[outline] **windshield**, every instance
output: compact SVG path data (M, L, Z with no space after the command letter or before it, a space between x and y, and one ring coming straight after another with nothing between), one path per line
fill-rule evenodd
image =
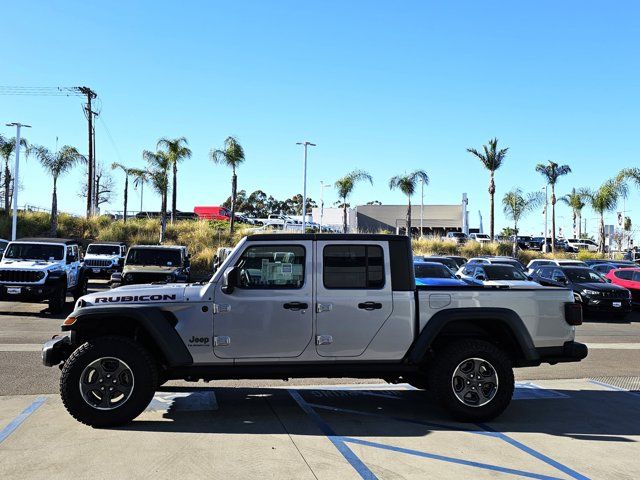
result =
M512 266L513 267L520 271L524 270L523 266L517 261L505 260L501 260L498 262L496 262L497 264L504 265Z
M598 273L586 268L568 268L564 269L564 273L571 282L576 283L606 283L603 277Z
M517 270L513 267L509 265L492 265L483 267L487 278L487 280L526 280L527 278L521 272Z
M439 263L444 265L453 271L456 271L459 267L455 260L448 258L433 258L427 257L424 261Z
M443 265L437 265L418 264L414 265L415 275L418 278L456 278L453 274L448 268Z
M62 260L64 257L64 246L60 245L15 243L11 243L6 250L4 256L5 259L39 260Z
M87 254L100 255L119 255L120 251L120 246L116 245L89 245L87 250Z
M142 248L131 248L127 256L126 263L129 265L143 265L166 266L181 266L181 258L180 251L172 249Z

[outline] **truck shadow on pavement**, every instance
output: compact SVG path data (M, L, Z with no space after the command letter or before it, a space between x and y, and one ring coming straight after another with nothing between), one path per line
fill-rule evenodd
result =
M287 389L273 388L170 388L162 392L177 392L180 396L169 404L162 414L162 420L145 418L146 414L119 430L213 434L262 434L327 435L327 428L339 435L353 437L410 437L425 436L436 431L460 431L474 433L493 431L505 433L538 433L584 440L619 442L634 442L627 437L640 435L640 415L637 408L640 393L624 391L582 390L553 390L554 398L518 399L513 401L507 411L495 420L486 424L459 423L452 421L445 411L437 405L429 392L415 390L371 389L291 388L292 394ZM203 400L203 395L213 395L213 407L209 408Z

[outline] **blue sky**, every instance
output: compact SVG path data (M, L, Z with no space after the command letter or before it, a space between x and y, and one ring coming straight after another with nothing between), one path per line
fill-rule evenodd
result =
M97 159L107 165L115 161L142 167L141 150L153 149L159 136L186 136L195 155L180 167L178 209L189 211L196 205L217 205L228 196L230 171L207 160L209 149L221 146L226 136L235 134L246 149L247 161L239 170L239 187L251 191L260 188L277 197L288 197L301 191L302 151L294 142L307 139L318 144L309 157L309 196L318 199L320 181L331 182L351 169L362 168L374 175L374 186L359 185L351 202L405 203L402 194L388 190L388 178L421 167L431 178L425 203L458 203L463 191L469 194L472 227L477 225L477 210L482 210L488 228L487 172L464 150L480 146L495 135L511 151L497 175L497 199L516 186L531 192L545 183L533 167L549 159L572 166L574 172L558 182L559 195L574 187L595 187L624 167L638 165L640 61L640 5L633 1L609 3L591 1L477 2L271 1L209 2L12 2L3 7L3 54L1 84L24 86L89 86L98 92L102 118L97 125ZM78 97L0 96L1 134L13 135L6 121L20 121L34 126L26 133L31 142L50 146L71 144L86 152L86 124ZM51 183L34 159L28 159L19 202L49 207ZM65 211L82 212L82 201L77 197L83 170L79 168L59 181L59 206ZM523 233L540 233L543 214L534 212L523 223ZM625 203L635 225L640 221L639 196L636 189ZM571 211L560 205L557 220L567 234L571 228ZM107 209L121 209L123 179L114 171L118 191ZM145 193L145 209L159 209L159 198ZM596 226L595 215L587 209L584 213L591 233ZM496 227L506 225L499 206ZM332 190L326 189L326 202L336 200ZM138 206L138 193L131 192L131 203Z

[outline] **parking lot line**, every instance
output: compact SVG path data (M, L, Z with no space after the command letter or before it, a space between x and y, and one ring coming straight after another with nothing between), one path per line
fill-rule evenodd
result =
M38 397L35 401L24 410L13 420L0 431L0 444L13 433L26 419L40 407L46 402L46 398L42 397Z
M609 390L616 391L624 392L637 397L640 397L640 392L634 391L632 391L602 382L595 380L589 379L588 381L593 384L598 385L605 388Z

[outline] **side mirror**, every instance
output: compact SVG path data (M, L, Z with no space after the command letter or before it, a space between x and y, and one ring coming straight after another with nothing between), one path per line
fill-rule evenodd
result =
M609 278L605 277L605 281L608 283L612 283L612 280Z
M234 266L229 268L224 272L223 277L221 289L222 292L228 295L233 292L238 283L238 268Z
M460 276L462 275L457 274L454 276L459 279L463 278Z

